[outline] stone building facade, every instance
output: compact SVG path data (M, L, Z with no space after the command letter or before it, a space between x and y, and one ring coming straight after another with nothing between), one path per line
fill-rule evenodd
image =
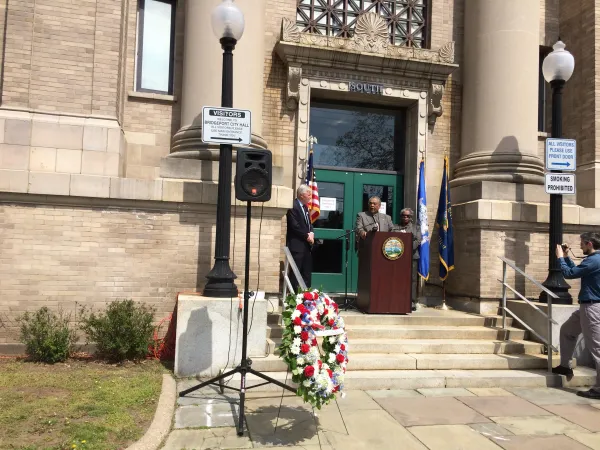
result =
M579 232L596 230L600 223L600 146L597 145L595 17L600 13L600 3L594 0L235 0L245 14L246 29L234 53L234 107L252 110L252 147L269 149L274 157L272 201L254 207L251 286L270 293L281 292L280 265L285 240L285 211L292 204L294 188L302 181L311 134L317 138L319 107L326 118L366 110L362 117L382 117L395 123L393 133L386 137L395 166L381 170L368 166L344 167L348 159L316 166L325 193L346 186L345 198L338 197L333 212L344 202L346 220L359 208L368 188L359 186L358 173L389 196L388 211L416 206L418 164L423 157L426 165L429 224L433 230L444 159L449 156L455 226L455 267L446 284L450 303L473 311L494 311L500 291L497 281L502 271L498 256L507 256L542 282L547 271L548 196L543 191L544 141L551 127L548 86L540 83L540 60L560 35L576 59L575 73L565 88L564 137L578 139L577 196L564 198L565 241L576 243ZM16 315L46 305L73 312L80 303L100 306L116 298L132 298L157 306L160 315L171 312L178 291L202 291L214 254L218 148L202 143L200 119L201 107L220 105L221 48L210 27L210 13L220 0L0 0L0 343L15 342ZM243 283L245 208L233 199L231 265ZM431 245L431 279L425 284L423 295L429 302L441 298L436 245ZM327 251L336 250L330 223L322 229ZM529 296L537 297L537 291L521 279L512 281ZM326 144L316 150L325 158L328 148L345 148L339 141ZM337 276L336 268L324 268L321 281ZM357 144L347 132L343 137L360 150L372 144ZM352 200L349 191L365 188ZM329 265L341 264L341 252Z

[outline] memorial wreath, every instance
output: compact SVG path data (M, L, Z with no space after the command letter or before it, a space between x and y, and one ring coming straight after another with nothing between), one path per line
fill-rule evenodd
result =
M303 400L320 409L322 405L326 404L339 392L343 390L348 356L348 341L344 321L338 314L338 306L328 295L317 290L288 295L284 303L283 318L284 329L282 342L279 348L281 356L291 370L293 381L298 384L297 394L305 399ZM323 355L319 349L318 337L323 337L322 347Z

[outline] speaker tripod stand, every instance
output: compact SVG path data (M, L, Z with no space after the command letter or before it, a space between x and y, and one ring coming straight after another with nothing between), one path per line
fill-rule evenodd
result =
M245 411L245 395L247 390L268 384L274 384L282 388L290 391L296 394L296 389L257 371L251 368L252 360L247 357L248 311L250 294L249 289L249 266L250 244L251 218L251 202L247 201L247 208L246 241L245 267L244 294L243 318L242 356L240 365L235 368L216 377L181 392L178 396L183 397L188 394L209 385L216 385L220 387L222 393L224 388L239 392L240 398L238 423L237 432L238 436L242 436L244 431ZM223 383L224 379L237 373L241 374L240 389L228 386ZM254 375L266 381L265 382L250 386L246 386L246 378L248 374Z

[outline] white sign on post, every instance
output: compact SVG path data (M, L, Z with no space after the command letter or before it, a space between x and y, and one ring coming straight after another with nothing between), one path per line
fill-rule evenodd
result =
M546 141L546 169L549 170L576 171L576 141L571 139L566 139L548 138Z
M203 123L202 132L202 142L207 143L230 144L251 144L251 111L247 110L240 110L231 108L215 107L203 107L202 114Z
M575 176L576 175L572 174L549 173L545 175L545 190L547 194L562 194L573 195L576 193L575 186Z

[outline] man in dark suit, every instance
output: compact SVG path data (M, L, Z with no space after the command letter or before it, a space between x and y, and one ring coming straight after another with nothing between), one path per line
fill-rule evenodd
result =
M286 244L289 249L303 279L307 287L311 287L312 265L312 249L314 242L314 231L310 219L307 204L310 202L312 194L311 189L305 185L300 185L297 190L297 197L294 201L293 207L287 211L287 225ZM296 293L299 284L292 272L289 278Z

